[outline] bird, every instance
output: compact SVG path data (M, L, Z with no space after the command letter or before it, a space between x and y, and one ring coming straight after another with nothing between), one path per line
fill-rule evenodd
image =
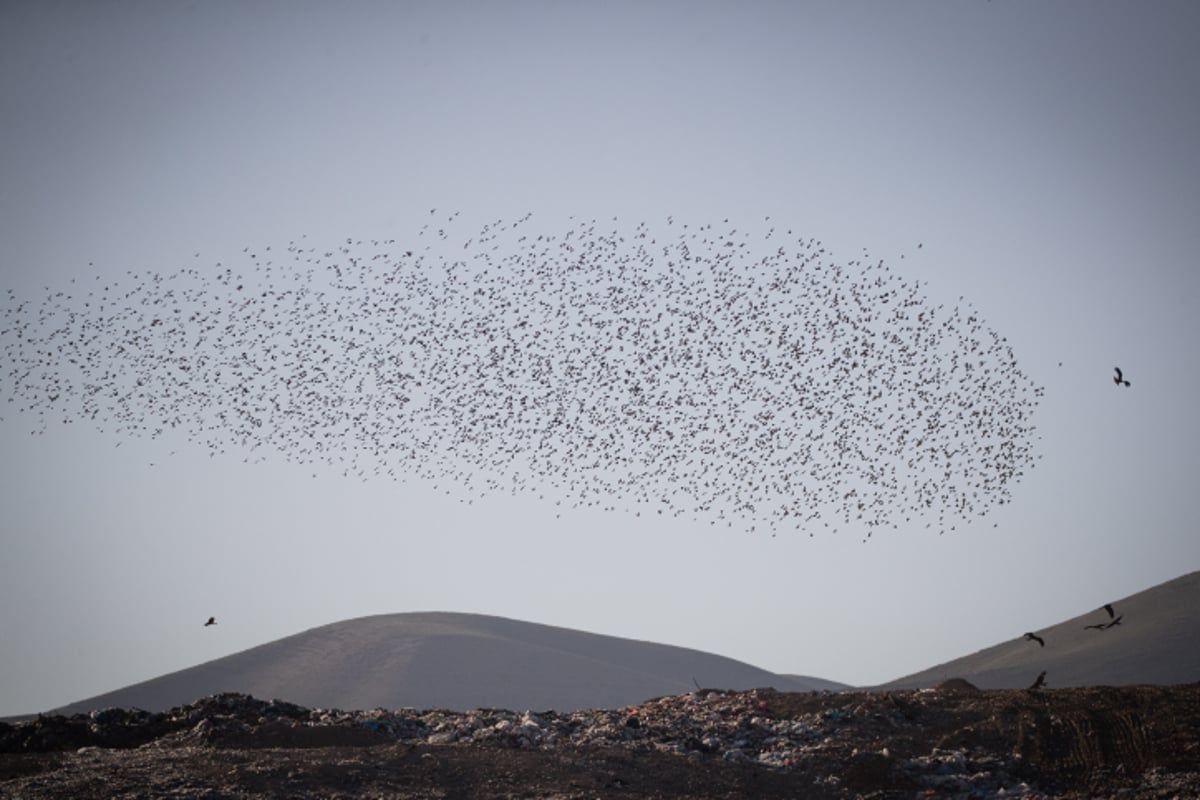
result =
M210 616L208 620L204 624L205 627L215 625L217 624L215 618L215 617Z
M1101 608L1108 614L1109 622L1105 623L1100 623L1087 625L1084 629L1089 629L1106 630L1120 624L1124 614L1118 616L1111 604L1106 604Z
M1115 373L1113 377L1114 383L1118 386L1122 386L1128 387L1131 385L1129 381L1124 379L1122 371L1119 367L1114 367Z
M1024 635L1024 639L1030 641L1036 641L1040 646L1044 647L1045 645L1044 640L1040 637L1034 633L1030 632L1026 632Z
M1037 677L1034 682L1029 688L1031 690L1035 690L1043 688L1045 685L1045 680L1046 672L1044 669Z

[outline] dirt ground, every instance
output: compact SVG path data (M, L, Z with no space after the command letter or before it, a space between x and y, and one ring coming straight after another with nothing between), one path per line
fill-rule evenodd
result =
M411 799L566 798L931 798L935 797L1200 798L1200 684L1169 687L1105 687L1032 691L903 691L800 694L765 691L722 694L725 709L740 698L753 698L754 719L700 705L697 711L751 740L762 724L821 719L826 726L799 755L781 766L730 758L682 733L693 720L673 719L633 728L620 742L523 745L510 738L432 744L427 736L400 737L358 725L297 725L284 718L227 726L216 708L189 715L185 727L149 715L109 727L102 735L68 718L46 718L20 726L0 725L0 798L406 798Z

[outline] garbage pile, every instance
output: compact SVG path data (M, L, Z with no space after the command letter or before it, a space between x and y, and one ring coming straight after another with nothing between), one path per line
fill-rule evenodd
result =
M861 701L862 694L850 696L842 706L832 694L822 710L782 714L775 712L772 700L781 696L769 690L741 692L704 691L653 699L635 707L562 713L484 709L465 711L403 709L352 711L307 708L279 700L263 701L244 694L219 694L159 713L114 708L66 717L43 716L16 725L0 723L0 753L43 752L88 748L263 747L363 746L401 741L436 747L488 746L509 748L604 747L664 752L692 760L713 759L810 774L815 783L846 788L887 785L912 789L917 796L1040 798L1050 796L1022 780L1020 759L966 747L939 749L916 755L895 749L913 741L905 733L917 724L905 708Z

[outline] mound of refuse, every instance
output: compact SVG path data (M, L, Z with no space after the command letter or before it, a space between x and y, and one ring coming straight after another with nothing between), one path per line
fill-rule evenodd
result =
M630 707L574 711L398 709L351 710L317 709L236 694L218 695L158 713L113 709L0 725L0 793L52 797L116 797L200 790L319 797L353 789L360 793L392 791L477 794L504 784L548 795L590 788L588 796L615 798L629 795L794 797L798 786L814 798L848 798L874 792L903 792L907 796L1075 798L1114 794L1123 797L1195 796L1200 785L1195 756L1200 750L1200 684L1190 686L959 692L922 691L781 693L771 690L733 691L703 690L653 699ZM203 753L221 751L219 769Z

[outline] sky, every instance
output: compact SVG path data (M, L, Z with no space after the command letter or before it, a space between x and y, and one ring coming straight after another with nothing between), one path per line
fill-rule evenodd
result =
M0 3L0 300L39 303L75 281L109 283L133 273L202 269L302 239L331 251L348 239L418 242L434 208L466 237L486 223L531 215L527 230L561 235L577 219L619 219L617 225L772 221L822 241L836 261L870 251L938 303L966 302L1008 343L1024 376L1044 390L1034 414L1036 463L984 519L945 533L904 523L867 539L860 525L839 524L812 537L723 528L691 519L588 508L561 510L532 492L478 496L419 476L365 479L235 449L217 456L172 432L155 440L80 421L45 425L12 402L0 409L0 715L42 711L332 622L370 614L431 610L482 613L706 650L771 670L864 685L887 681L1085 612L1200 567L1198 375L1200 211L1200 8L1189 2L928 2L503 2ZM0 363L0 399L11 394L14 365ZM1113 386L1115 364L1132 386Z

